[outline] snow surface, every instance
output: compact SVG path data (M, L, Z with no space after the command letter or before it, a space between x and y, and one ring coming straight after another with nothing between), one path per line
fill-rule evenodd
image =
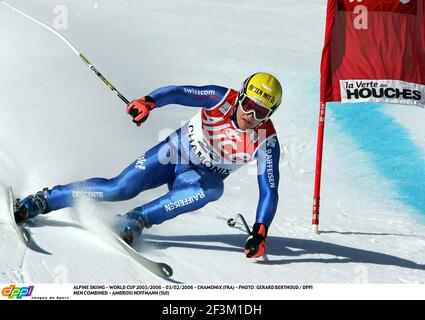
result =
M390 130L386 142L356 134L346 123L356 123L356 116L341 111L342 105L330 105L327 120L321 214L321 235L313 236L310 231L318 107L319 68L323 38L326 1L308 0L260 0L254 1L196 0L103 0L8 0L14 5L53 27L58 10L67 9L68 28L59 31L72 41L107 78L129 98L139 97L160 86L171 84L218 84L238 89L243 79L253 72L270 71L283 80L285 94L283 105L273 117L282 145L280 204L268 238L267 259L254 261L244 258L243 249L246 236L241 230L228 228L226 219L243 212L251 225L254 221L258 192L253 167L244 168L227 179L224 197L198 211L187 214L147 230L145 238L138 246L150 258L168 263L175 269L172 281L198 283L423 283L425 278L425 195L424 186L425 168L424 109L398 106L384 106L377 110L365 105L365 113L357 118L357 131L374 126L375 132L380 132L382 123L370 122L366 114L378 112L401 130ZM11 186L21 197L45 187L98 176L112 177L195 113L195 109L172 106L153 112L148 122L139 128L133 126L121 103L56 36L0 4L0 180ZM40 217L32 222L33 251L16 241L13 232L7 224L0 222L0 283L112 283L160 283L169 281L152 275L107 243L107 232L101 226L106 221L164 193L164 187L141 194L129 201L119 203L85 204ZM410 143L400 159L390 150L400 142ZM3 216L7 207L5 195L1 194L0 209ZM377 155L395 160L385 168ZM407 161L415 164L414 168L406 167Z

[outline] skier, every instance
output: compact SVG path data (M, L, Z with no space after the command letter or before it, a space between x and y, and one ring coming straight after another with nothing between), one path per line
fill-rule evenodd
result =
M245 253L248 258L259 258L265 253L267 232L276 212L278 201L279 168L280 146L270 117L280 105L282 97L282 87L278 80L271 74L261 72L253 75L245 80L239 92L235 90L213 85L200 87L192 86L169 86L157 89L148 95L133 101L128 105L126 111L133 117L133 121L138 127L147 119L151 111L170 104L175 104L200 108L199 112L187 123L141 156L120 174L112 179L96 178L64 185L57 185L50 189L46 188L19 201L15 217L17 223L60 209L73 206L80 197L88 197L98 201L121 201L131 199L143 191L167 184L170 192L152 201L144 204L117 218L116 231L130 246L140 235L143 229L160 224L181 214L199 209L208 203L219 199L223 193L223 182L228 175L250 161L257 160L259 190L260 194L253 231L246 241Z

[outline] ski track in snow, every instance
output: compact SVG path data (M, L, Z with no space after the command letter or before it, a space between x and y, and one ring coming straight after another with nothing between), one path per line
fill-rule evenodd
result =
M228 227L225 220L243 212L249 224L253 224L258 195L255 175L246 175L254 167L244 168L227 179L224 197L202 209L146 230L144 239L135 244L148 258L170 264L174 270L173 279L165 280L152 275L110 245L106 225L108 220L164 193L165 187L153 190L121 203L83 203L76 208L62 210L29 222L36 250L28 249L15 241L7 226L0 225L0 283L20 282L37 283L157 283L161 282L224 283L421 283L425 280L424 227L424 166L425 142L423 134L424 110L393 106L367 107L368 112L358 112L357 106L330 105L326 131L321 212L321 236L312 236L310 231L318 107L318 70L323 42L325 1L271 0L259 13L257 1L231 2L220 0L198 2L162 0L133 1L53 0L9 0L13 5L52 25L55 5L66 5L69 28L58 30L71 40L106 77L129 98L138 97L166 84L218 84L238 88L245 77L259 70L270 71L283 80L285 98L274 119L282 146L280 204L268 238L267 259L254 261L244 258L243 251L246 235L242 230ZM12 186L20 197L46 187L96 176L113 177L131 162L194 114L196 109L170 106L152 114L148 122L139 128L133 126L121 103L60 40L51 34L0 5L0 86L5 89L0 92L0 180Z

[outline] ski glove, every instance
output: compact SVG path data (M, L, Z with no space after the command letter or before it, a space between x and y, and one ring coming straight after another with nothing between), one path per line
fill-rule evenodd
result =
M264 255L266 247L266 239L268 228L266 225L258 223L254 223L252 234L248 238L245 245L245 253L247 258L258 258Z
M147 120L148 117L151 110L155 108L155 101L152 97L148 96L145 96L139 99L135 100L133 100L127 107L126 112L132 116L133 118L133 122L138 126L140 126L143 122Z

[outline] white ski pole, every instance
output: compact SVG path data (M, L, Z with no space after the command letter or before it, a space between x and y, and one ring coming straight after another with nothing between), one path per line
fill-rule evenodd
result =
M117 94L120 99L128 105L131 102L123 96L90 62L73 44L62 35L58 32L45 24L34 18L20 10L12 6L4 1L0 1L3 4L12 10L21 15L38 24L43 27L57 36L63 41L64 41L71 50L82 59L85 64L100 78L111 90Z

